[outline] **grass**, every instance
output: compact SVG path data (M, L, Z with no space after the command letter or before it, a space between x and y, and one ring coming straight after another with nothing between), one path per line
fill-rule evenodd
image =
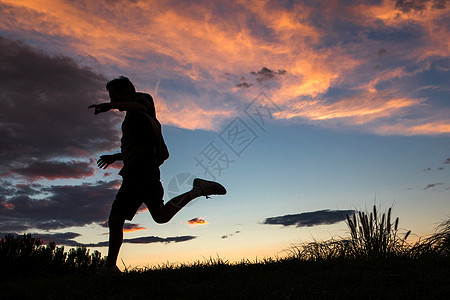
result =
M158 299L351 299L446 299L450 291L450 221L442 224L432 236L422 239L415 243L407 243L409 232L400 235L398 228L399 219L391 219L391 209L384 213L378 213L375 206L372 212L360 212L347 218L350 236L345 238L293 245L287 258L267 258L257 261L243 260L234 264L222 258L211 258L189 264L168 264L142 269L127 267L123 274L112 276L98 276L94 271L102 265L96 253L91 254L86 250L70 250L78 254L79 267L72 264L60 269L44 269L40 272L21 272L9 277L4 277L0 284L0 298L11 299L59 299L64 298L75 299L129 299L133 298ZM53 252L61 255L61 251L54 247ZM40 252L41 245L35 247L35 252ZM32 240L28 240L27 249L30 254L29 246ZM69 261L76 261L72 257Z

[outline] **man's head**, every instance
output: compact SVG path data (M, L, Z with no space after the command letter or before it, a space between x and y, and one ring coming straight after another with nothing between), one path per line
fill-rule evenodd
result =
M106 89L108 90L111 102L123 102L132 100L136 92L135 88L132 82L126 77L121 76L110 81L106 84Z

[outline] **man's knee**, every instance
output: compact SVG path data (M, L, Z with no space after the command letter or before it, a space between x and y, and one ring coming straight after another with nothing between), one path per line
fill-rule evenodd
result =
M152 217L156 223L161 224L167 223L170 219L165 212L163 207L161 207L156 208L149 208L150 213Z
M152 213L152 216L155 222L159 224L163 224L167 223L170 219L165 216L161 215L153 215Z

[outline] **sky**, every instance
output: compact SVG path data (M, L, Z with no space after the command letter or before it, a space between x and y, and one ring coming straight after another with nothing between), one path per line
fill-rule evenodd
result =
M110 207L121 181L119 163L101 171L96 165L99 155L119 152L123 113L113 111L95 116L89 105L109 101L105 83L121 75L128 76L138 89L153 96L170 157L161 167L161 180L165 189L165 200L190 189L194 177L220 181L227 189L227 195L195 199L167 224L156 224L144 206L125 227L124 243L119 258L127 266L151 266L178 262L185 263L217 257L231 261L252 260L286 255L294 244L349 236L344 216L358 210L371 210L374 203L382 213L393 206L393 215L400 218L400 232L412 231L412 239L432 234L435 227L450 216L450 2L445 0L311 1L255 1L39 0L0 0L0 215L0 235L26 233L67 247L84 246L107 255L108 228L106 223Z

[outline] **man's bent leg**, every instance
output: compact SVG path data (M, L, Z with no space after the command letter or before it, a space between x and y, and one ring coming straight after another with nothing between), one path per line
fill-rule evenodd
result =
M111 213L108 221L110 234L109 239L109 246L107 259L104 267L111 267L116 266L116 263L120 248L122 244L123 238L123 226L125 222L125 217L114 213Z
M200 196L200 192L193 190L180 195L173 198L163 206L158 207L154 208L149 208L150 213L155 221L156 222L161 224L166 223L171 220L174 215L192 200Z
M196 178L194 181L192 190L180 195L173 198L163 206L161 206L154 208L148 208L154 220L158 223L165 223L169 221L175 214L185 206L192 200L196 198L201 196L218 195L222 195L226 194L226 189L219 183Z

